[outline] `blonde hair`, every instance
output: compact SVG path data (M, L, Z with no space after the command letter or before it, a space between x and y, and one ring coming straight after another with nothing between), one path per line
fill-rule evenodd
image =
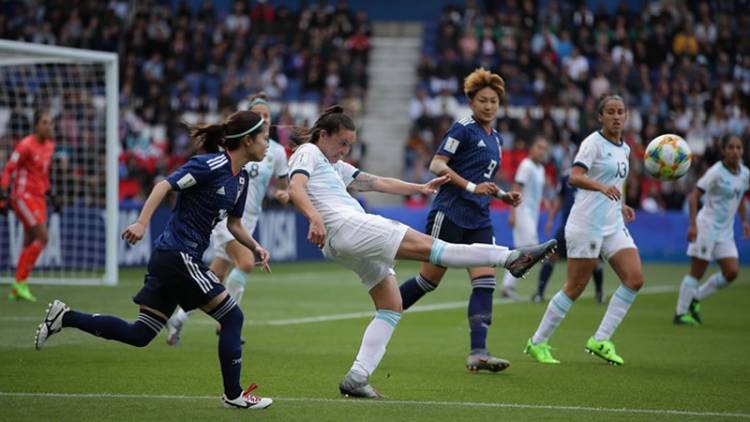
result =
M464 79L464 93L471 101L478 91L486 87L490 88L497 93L499 100L503 98L505 91L505 84L503 78L499 75L480 67L475 70Z

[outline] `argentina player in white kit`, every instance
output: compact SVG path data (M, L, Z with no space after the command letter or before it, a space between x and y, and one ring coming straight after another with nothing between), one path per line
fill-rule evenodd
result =
M584 289L596 266L600 255L607 260L622 282L613 295L599 327L593 336L587 341L586 350L612 364L623 364L624 360L616 354L615 347L610 338L628 311L643 283L642 265L637 248L624 223L635 219L635 211L622 202L622 189L629 171L629 147L621 138L627 115L627 109L622 98L617 95L606 95L599 101L598 115L602 128L584 139L574 161L569 180L570 185L578 187L574 204L565 227L568 262L566 282L563 288L551 299L541 322L533 337L528 340L525 352L541 363L559 363L551 354L548 340Z
M681 284L674 321L678 325L698 325L702 323L699 302L726 286L737 278L739 271L738 252L734 237L735 214L739 215L742 225L743 236L750 237L750 228L744 195L750 188L750 170L742 164L743 151L742 140L736 135L726 135L722 140L722 160L712 165L698 181L695 189L689 200L690 219L687 255L691 257L691 264L689 274L685 275ZM721 270L711 276L699 287L698 282L704 275L709 262L716 260ZM697 208L703 198L703 207L698 213Z
M538 243L538 225L546 178L544 166L548 158L549 143L544 137L537 137L533 142L530 148L528 157L524 158L517 169L513 184L512 191L520 192L524 201L516 208L511 207L508 222L513 230L513 246L517 248L530 246ZM501 296L515 300L519 300L516 290L516 284L518 279L507 271L502 282Z
M339 385L340 392L346 396L376 398L381 396L369 383L369 378L383 357L395 327L401 318L402 302L393 267L395 259L406 259L432 263L446 267L505 267L520 276L555 249L556 241L519 251L488 244L451 244L418 232L401 223L377 215L367 214L359 203L347 193L347 187L362 191L376 191L401 195L422 194L434 194L436 189L450 180L449 176L438 177L425 184L408 183L394 178L381 177L362 172L342 160L348 153L355 140L355 125L340 106L331 106L321 115L311 129L299 129L296 138L300 144L290 159L290 200L309 221L308 239L320 247L326 257L340 263L354 271L368 290L376 309L376 314L365 331L359 351L351 368Z

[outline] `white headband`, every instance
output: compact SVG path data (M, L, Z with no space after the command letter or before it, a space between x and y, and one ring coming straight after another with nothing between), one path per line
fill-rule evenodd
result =
M246 135L250 133L259 127L264 123L264 120L261 118L259 122L255 125L246 131L239 134L228 135L224 135L226 139L231 139L241 137Z

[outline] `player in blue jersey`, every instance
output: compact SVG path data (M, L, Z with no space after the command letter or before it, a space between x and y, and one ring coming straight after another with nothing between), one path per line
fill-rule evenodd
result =
M685 275L680 288L674 321L678 325L698 325L702 323L699 311L699 302L735 280L739 273L738 251L734 238L735 214L739 214L742 225L743 236L750 237L750 228L744 195L750 188L750 170L742 164L743 150L742 139L734 135L726 135L722 140L722 160L711 166L698 181L695 189L689 199L690 223L688 230L689 245L687 253L691 258L689 274ZM720 271L710 276L700 287L698 283L705 273L708 265L711 260L717 260ZM702 197L704 207L697 211Z
M494 181L501 159L502 138L493 127L500 102L504 95L504 81L500 76L481 68L468 75L464 82L464 92L468 99L473 115L454 123L446 134L430 164L430 170L437 175L450 175L451 183L442 187L435 199L427 219L426 232L436 239L459 244L494 244L494 233L490 218L490 199L500 193ZM465 364L470 371L487 370L494 372L506 369L510 364L507 360L495 357L488 351L486 341L488 330L492 320L492 307L493 295L496 284L494 267L489 266L472 266L467 269L472 288L467 313L470 332L470 350ZM422 264L419 273L405 282L400 287L404 309L408 309L427 293L433 291L439 284L447 271L446 267L427 262ZM521 202L521 193L512 192L501 195L503 201L515 207Z
M558 198L554 203L548 215L544 230L547 235L551 233L556 214L561 211L560 225L554 236L558 243L558 247L556 253L552 254L549 259L544 262L540 270L538 282L537 291L531 298L533 302L540 303L544 301L544 293L548 282L553 272L555 262L558 258L567 259L565 233L565 226L574 203L575 195L577 188L568 184L569 175L564 175L559 182ZM593 278L595 286L595 297L598 303L604 303L603 284L603 269L600 261L593 273Z
M143 287L132 299L139 307L138 319L132 323L113 316L85 313L70 309L66 304L58 300L53 301L37 331L35 342L37 350L41 349L49 337L68 327L73 327L99 337L118 341L138 347L146 347L164 326L177 305L187 310L199 308L221 323L218 352L224 387L223 403L225 407L260 409L270 406L273 400L252 395L255 384L243 392L240 383L242 355L241 336L243 314L214 273L204 265L201 258L208 245L211 232L216 223L228 217L228 228L238 241L256 254L264 266L268 265L269 253L254 240L241 223L247 193L248 175L243 166L250 161L260 161L267 148L268 126L259 115L250 111L232 113L224 123L194 127L191 134L201 150L214 152L195 156L164 180L155 185L137 220L122 232L122 238L132 245L140 241L156 208L171 191L179 192L175 207L164 231L155 243Z
M320 116L311 129L299 131L296 137L300 144L290 159L290 200L309 221L308 240L319 246L327 258L338 262L354 271L368 291L376 308L376 315L365 331L359 351L352 366L339 385L339 390L346 396L376 398L381 396L369 383L369 378L383 357L393 332L401 317L402 302L393 268L394 259L405 259L433 263L439 266L467 268L501 266L520 276L526 273L531 267L554 249L555 240L525 250L514 250L490 244L454 244L419 233L403 224L377 215L367 214L359 203L347 192L347 188L363 191L375 191L401 195L430 194L450 179L450 175L444 175L424 184L407 183L398 179L377 176L363 172L341 160L348 154L356 136L354 123L339 106L333 106ZM490 187L483 185L480 189L489 191ZM494 138L488 138L494 142L500 142Z
M285 148L270 138L269 146L262 160L248 162L244 167L249 175L247 200L243 217L243 224L250 234L254 232L261 213L261 208L270 181L275 178L277 182L275 196L280 203L284 204L288 203L288 169ZM228 229L226 221L220 221L213 230L211 240L213 246L214 256L209 267L216 276L224 283L229 293L239 306L241 302L247 280L256 260L252 252L237 241ZM188 313L178 308L167 324L168 335L167 340L168 345L175 345L179 343L181 331L188 317ZM249 109L261 116L266 124L271 126L271 114L265 93L260 92L250 98Z
M644 282L641 260L636 246L624 223L635 220L635 212L622 201L622 189L628 175L630 147L621 139L628 112L622 98L617 95L606 95L598 103L598 117L602 125L601 129L587 136L581 144L570 173L569 183L578 188L573 206L565 226L565 238L567 245L567 275L564 287L550 300L541 322L533 337L527 341L525 352L541 363L559 363L551 354L548 340L554 332L585 288L601 256L607 260L622 282L613 294L601 323L593 336L588 339L584 350L612 364L623 365L624 361L616 352L614 343L610 339L630 308Z

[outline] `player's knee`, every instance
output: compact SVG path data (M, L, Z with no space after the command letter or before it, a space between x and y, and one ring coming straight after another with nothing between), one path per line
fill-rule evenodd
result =
M240 308L235 304L225 315L218 319L218 322L221 324L222 330L235 330L240 331L242 326L244 322L244 315Z
M722 269L722 274L726 281L728 282L732 282L737 278L739 273L739 269L735 267L732 268Z
M624 280L624 282L628 288L632 290L639 291L642 287L644 283L644 279L642 274L640 272L639 274L635 274L631 276L626 280Z
M244 261L238 263L236 267L239 270L245 273L250 273L253 269L254 265L252 261L253 260L242 260Z

